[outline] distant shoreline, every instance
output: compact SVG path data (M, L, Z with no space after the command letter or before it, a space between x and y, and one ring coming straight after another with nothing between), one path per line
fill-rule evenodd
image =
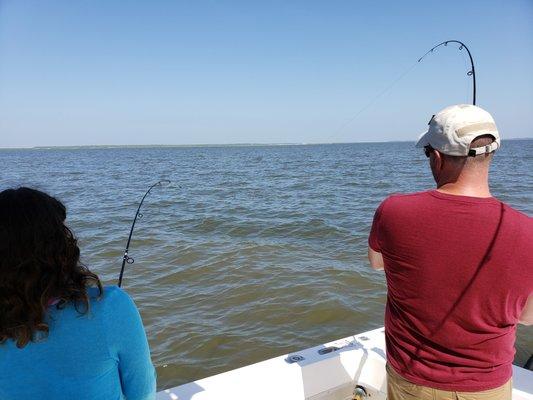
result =
M415 142L415 140L392 140L390 141L369 141L347 142L330 142L308 143L241 143L219 144L187 144L177 145L157 144L135 145L83 145L61 146L44 146L22 147L0 147L0 150L60 150L93 149L117 149L124 148L128 149L157 148L198 148L236 147L272 147L295 146L305 146L334 145L384 143L404 143ZM533 136L526 138L515 138L505 139L505 141L520 141L533 140Z

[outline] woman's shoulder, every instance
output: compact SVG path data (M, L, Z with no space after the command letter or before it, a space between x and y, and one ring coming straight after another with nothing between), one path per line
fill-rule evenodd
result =
M87 288L87 293L91 299L91 300L96 299L101 299L116 296L127 295L124 290L115 285L110 285L108 286L102 286L102 292L101 294L99 288L95 286L91 286Z
M102 321L105 330L108 343L112 347L123 341L124 330L129 330L136 331L142 324L139 312L134 302L127 292L116 286L105 286L100 296L97 288L91 288L89 294L91 296L91 313Z
M103 286L101 294L97 287L90 287L86 290L92 306L105 309L107 312L111 312L125 308L135 307L132 299L126 292L117 286L113 285L109 286Z

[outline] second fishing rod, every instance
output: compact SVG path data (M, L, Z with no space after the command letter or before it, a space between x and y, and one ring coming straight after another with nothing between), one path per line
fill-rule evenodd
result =
M137 219L142 218L141 208L143 205L145 199L155 187L161 186L165 186L170 184L170 180L160 180L150 186L148 190L146 191L138 205L130 230L128 238L124 252L118 282L118 286L121 287L126 264L133 264L134 260L129 254L129 249L132 237Z

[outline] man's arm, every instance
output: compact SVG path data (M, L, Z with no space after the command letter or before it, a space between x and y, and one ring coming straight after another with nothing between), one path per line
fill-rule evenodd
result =
M384 206L386 199L379 205L374 215L371 229L368 240L368 257L371 267L375 270L384 270L384 265L383 258L381 252L381 247L379 238L381 230L381 219Z
M525 306L519 319L519 323L528 326L533 325L533 294L529 296Z
M374 250L369 246L368 249L368 257L371 267L375 270L383 270L384 268L384 264L383 257L381 253ZM533 307L533 300L532 302L532 309Z

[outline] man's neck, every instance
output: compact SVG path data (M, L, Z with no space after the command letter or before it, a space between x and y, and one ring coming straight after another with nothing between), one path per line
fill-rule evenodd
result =
M455 195L484 198L492 197L489 187L487 182L472 184L465 184L461 182L452 182L437 186L437 191L444 193Z

